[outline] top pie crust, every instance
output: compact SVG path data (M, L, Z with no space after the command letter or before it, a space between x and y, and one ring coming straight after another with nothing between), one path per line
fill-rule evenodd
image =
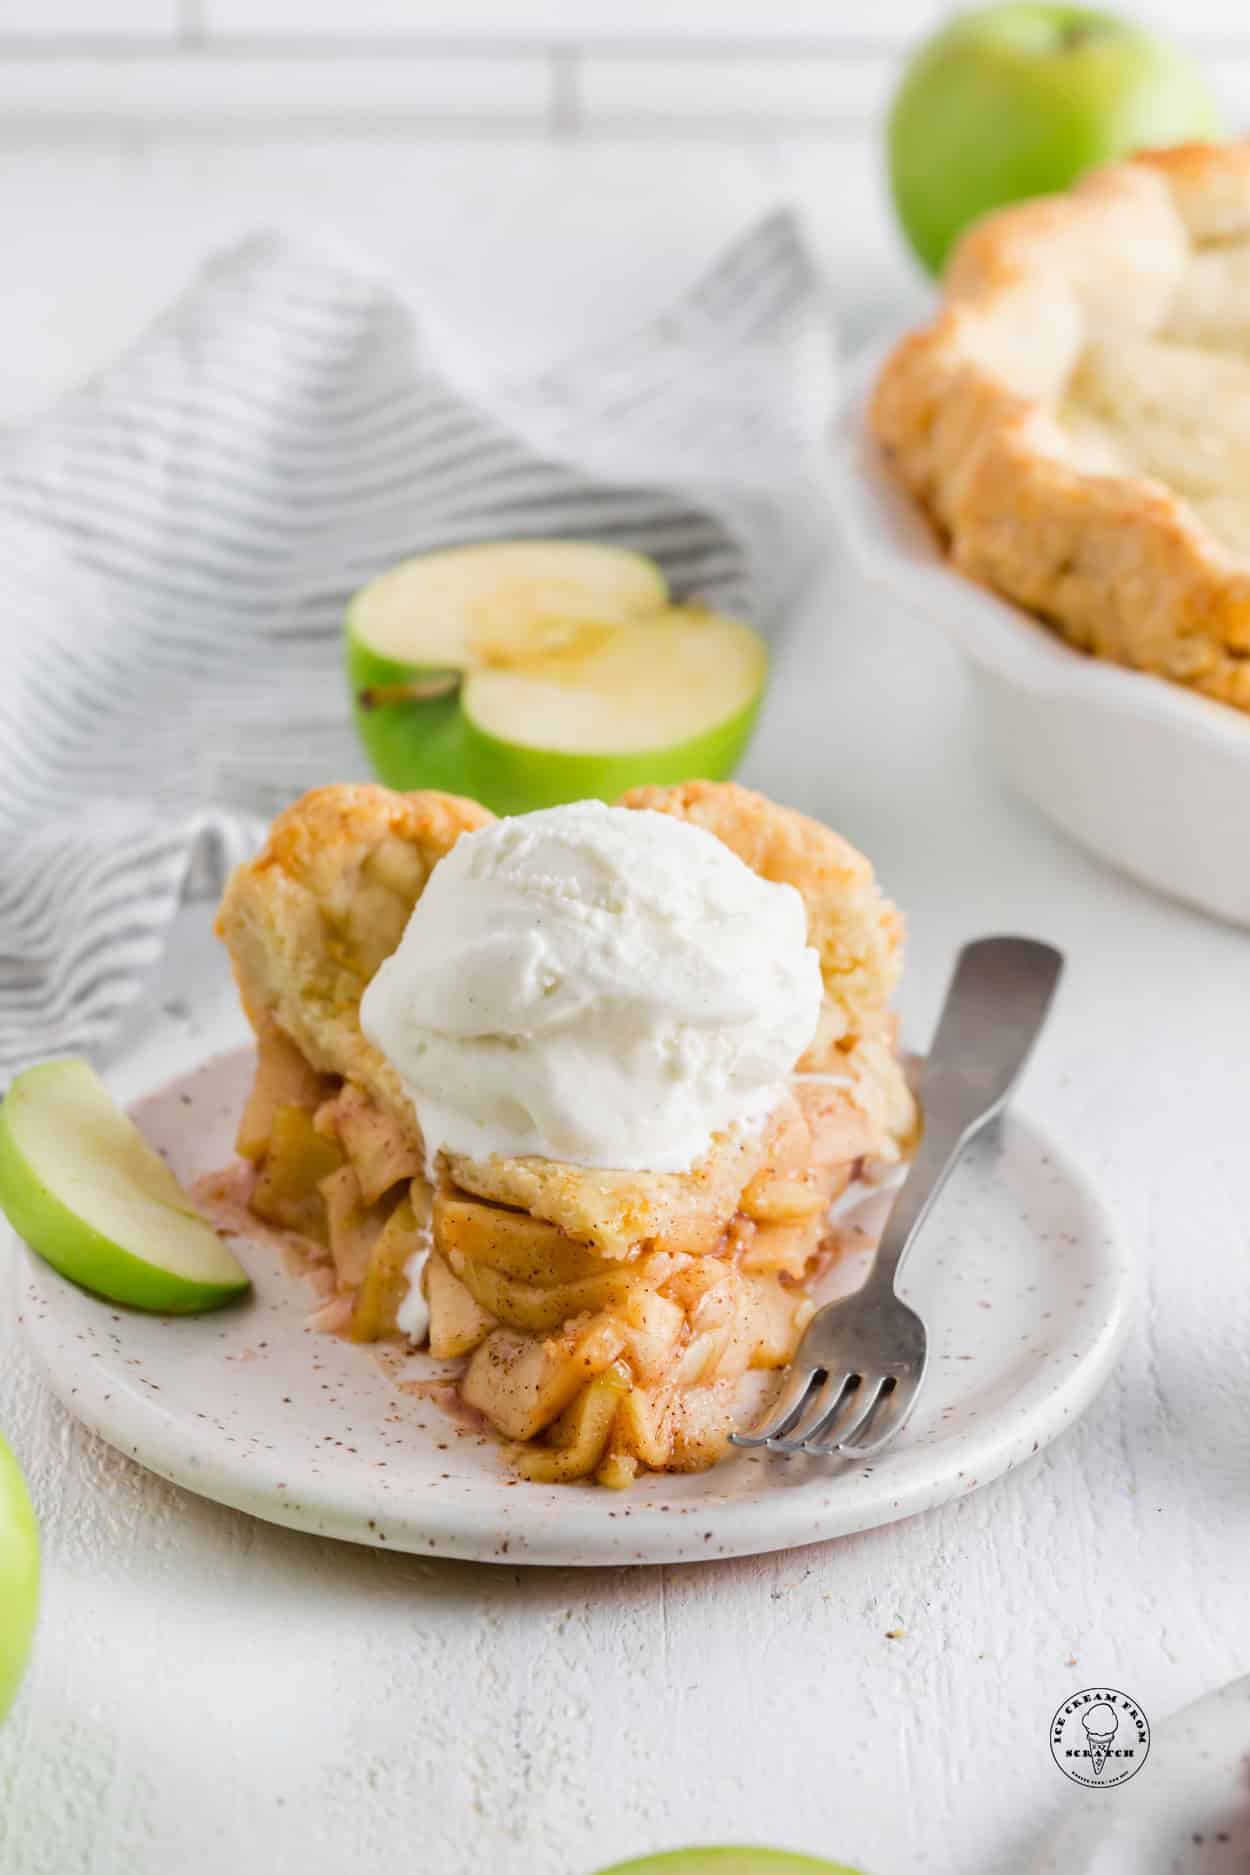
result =
M687 1173L652 1174L595 1170L537 1158L450 1159L448 1170L462 1191L528 1211L612 1257L679 1237L685 1249L710 1248L724 1231L747 1184L769 1161L787 1127L818 1123L828 1157L834 1139L838 1158L893 1157L913 1124L913 1106L896 1057L888 1001L901 965L901 919L878 889L869 862L829 829L733 784L690 783L679 787L635 789L624 802L696 822L719 836L762 876L794 884L807 905L810 940L820 953L826 995L821 1026L799 1069L826 1078L800 1085L759 1133L720 1135L705 1158ZM223 899L217 927L228 946L245 1010L258 1033L275 1021L314 1071L353 1082L416 1136L416 1116L392 1067L359 1030L359 1003L368 979L396 945L430 871L461 834L489 822L490 812L470 801L437 793L396 794L376 786L346 785L317 789L279 816L260 855L236 871Z
M964 237L947 272L943 306L931 323L896 347L879 376L869 413L873 432L941 532L957 568L1041 616L1076 646L1110 660L1171 679L1250 711L1250 142L1155 151L1093 173L1065 195L1020 204L983 219Z

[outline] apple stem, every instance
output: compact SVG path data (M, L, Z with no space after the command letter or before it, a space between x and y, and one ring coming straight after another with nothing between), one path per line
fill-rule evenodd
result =
M458 673L450 672L426 679L390 684L382 684L365 687L357 692L356 700L359 707L366 711L404 702L432 700L452 694L459 687L460 677Z

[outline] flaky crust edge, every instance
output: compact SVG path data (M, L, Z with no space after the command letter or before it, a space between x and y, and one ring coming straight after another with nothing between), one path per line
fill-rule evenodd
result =
M1126 306L1162 293L1188 243L1250 236L1250 141L1226 146L1195 144L1141 155L1092 173L1067 194L1019 204L983 219L963 236L944 280L944 303L931 322L899 343L881 369L869 405L869 427L899 477L925 511L959 571L1026 608L1083 651L1178 683L1250 712L1250 573L1206 528L1182 499L1154 479L1086 474L1047 451L1050 420L1044 395L1027 388L1029 344L1048 345L1066 331L1074 347L1090 314L1121 295Z
M311 790L277 816L260 851L231 874L218 911L215 930L225 944L245 1014L256 1032L273 1015L314 1071L352 1078L375 1092L396 1116L412 1125L411 1107L390 1064L359 1031L358 1008L366 977L352 967L351 946L340 933L358 904L369 910L364 873L370 857L390 839L415 852L421 869L408 903L398 905L398 929L430 870L463 833L488 824L495 816L474 800L433 791L403 794L372 784L336 784Z
M227 947L245 1012L255 1030L274 1019L314 1070L355 1080L408 1128L417 1122L395 1070L359 1030L358 1010L365 979L353 965L350 934L341 935L356 909L370 911L368 861L391 841L417 850L424 878L461 835L495 818L474 801L434 792L400 794L375 785L343 784L316 788L278 816L261 851L235 871L223 897L215 928ZM826 994L819 1030L799 1070L834 1075L829 1099L844 1107L849 1154L894 1157L915 1126L914 1106L895 1048L895 1020L888 1005L901 969L902 918L880 891L869 861L831 828L732 783L697 782L633 789L621 803L692 821L717 835L761 876L793 885L806 902L810 940L820 954ZM451 1171L463 1190L530 1210L578 1236L591 1236L609 1254L625 1254L639 1234L661 1238L672 1216L717 1237L746 1183L766 1157L772 1132L740 1142L723 1135L705 1161L688 1173L639 1175L594 1171L542 1161L452 1159Z

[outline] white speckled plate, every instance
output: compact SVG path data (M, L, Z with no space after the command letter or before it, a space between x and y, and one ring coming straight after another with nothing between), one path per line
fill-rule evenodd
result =
M424 1399L399 1391L370 1352L307 1327L312 1295L263 1242L235 1241L256 1285L247 1303L198 1318L159 1318L118 1309L77 1289L29 1253L18 1259L19 1306L27 1333L55 1391L81 1421L143 1465L196 1492L280 1524L366 1543L472 1559L567 1564L676 1561L778 1550L890 1522L979 1487L1028 1458L1078 1418L1111 1368L1128 1306L1127 1268L1098 1199L1076 1168L1025 1121L1011 1119L957 1168L910 1267L906 1293L929 1321L933 1359L922 1399L901 1441L870 1465L738 1454L699 1476L650 1476L623 1494L588 1486L543 1487L514 1479L499 1447ZM248 1049L213 1060L139 1103L134 1117L184 1182L225 1165L253 1066ZM837 1287L850 1290L863 1279L866 1252L840 1259ZM413 1374L447 1371L426 1357L412 1358Z
M1069 1787L1070 1812L1034 1867L1032 1875L1243 1875L1250 1866L1250 1680L1249 1676L1203 1698L1154 1728L1148 1760L1137 1777L1110 1792Z

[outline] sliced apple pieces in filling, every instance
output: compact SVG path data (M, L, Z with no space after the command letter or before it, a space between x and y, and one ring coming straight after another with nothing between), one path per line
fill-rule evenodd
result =
M432 1353L439 1358L469 1358L459 1391L506 1438L524 1447L516 1461L530 1479L559 1483L592 1474L608 1485L626 1485L640 1468L695 1469L715 1461L725 1447L737 1382L748 1368L784 1365L814 1307L800 1285L822 1243L828 1202L850 1177L849 1165L812 1163L814 1136L802 1122L744 1192L738 1213L718 1250L700 1254L641 1246L631 1258L610 1257L529 1213L467 1194L448 1184L431 1192L412 1136L357 1087L301 1079L280 1043L263 1046L257 1090L244 1118L247 1144L268 1112L269 1138L260 1158L252 1203L259 1214L311 1238L328 1251L340 1295L350 1298L351 1338L371 1342L396 1333L415 1255L422 1251ZM292 1092L315 1104L297 1105L282 1098Z
M397 1203L374 1241L355 1299L351 1323L352 1338L358 1341L375 1341L397 1332L399 1311L409 1290L408 1265L413 1257L429 1246L429 1196L423 1181L413 1181L406 1196Z
M236 1151L247 1160L259 1163L273 1148L275 1117L280 1108L293 1108L313 1112L334 1086L330 1078L317 1074L267 1011L259 1020L257 1031L258 1057L252 1088L240 1119L235 1142Z
M634 1386L629 1366L617 1361L588 1383L548 1429L546 1445L529 1447L518 1455L518 1466L524 1475L535 1482L571 1482L591 1474L604 1458L621 1403Z
M429 1343L431 1355L440 1359L456 1359L466 1355L483 1343L495 1324L437 1253L430 1255L425 1271L426 1295L430 1316Z
M251 1198L251 1208L263 1219L328 1247L329 1243L329 1215L321 1183L344 1166L344 1155L337 1142L316 1130L313 1113L301 1106L283 1105L274 1112L270 1136Z
M421 1178L424 1171L424 1155L411 1130L403 1128L391 1114L385 1112L359 1088L347 1083L334 1101L317 1114L317 1127L337 1138L357 1178L363 1203L373 1206L397 1185Z

